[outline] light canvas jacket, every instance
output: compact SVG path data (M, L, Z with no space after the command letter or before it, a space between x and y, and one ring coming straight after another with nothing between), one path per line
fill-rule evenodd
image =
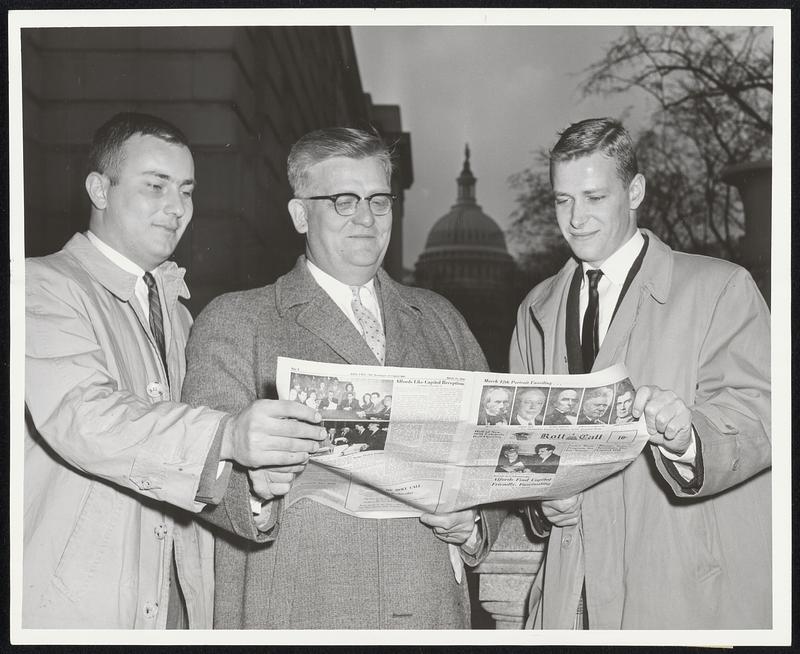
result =
M532 623L537 627L571 629L584 572L590 629L710 629L769 628L771 624L771 510L770 335L768 310L750 275L744 269L724 261L672 251L653 234L644 230L650 242L643 264L623 300L598 353L594 370L624 361L635 386L647 384L673 390L690 407L703 458L703 481L696 495L685 492L668 472L657 446L649 446L628 468L585 491L579 526L552 529L545 562L534 586ZM560 272L535 287L521 305L510 349L511 372L568 373L565 336L567 294L577 262L570 260Z
M224 502L203 512L224 529L217 538L215 628L318 628L345 629L468 628L470 613L467 584L456 584L446 544L416 518L359 519L304 498L283 509L284 501L272 502L272 529L265 533L256 531L250 510L246 477L234 471ZM361 335L310 274L302 256L293 270L272 285L216 298L197 318L187 350L188 375L184 387L184 400L234 412L258 398L277 398L275 384L276 362L279 355L323 362L380 365ZM386 365L455 369L484 370L487 362L460 315L447 301L432 292L398 285L381 270L378 275L386 335ZM483 511L486 537L481 555L486 551L504 511Z
M223 413L177 404L185 368L184 346L192 318L177 297L188 297L182 270L169 261L154 271L163 291L165 338L171 378L167 380L146 319L134 294L136 277L113 264L93 246L85 235L77 233L59 253L26 262L26 417L24 495L23 627L33 628L164 628L166 621L170 554L174 545L190 626L211 628L213 603L213 536L189 517L205 505L194 500L203 466Z

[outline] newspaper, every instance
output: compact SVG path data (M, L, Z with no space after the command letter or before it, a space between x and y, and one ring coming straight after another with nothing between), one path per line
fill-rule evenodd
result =
M407 517L456 511L487 503L512 500L557 499L571 496L623 469L638 456L649 438L643 418L635 421L630 413L635 391L623 364L585 375L522 375L411 368L330 364L279 357L276 382L279 397L307 404L319 410L328 436L319 452L313 454L307 467L296 479L286 500L289 505L305 497L355 516L373 518Z

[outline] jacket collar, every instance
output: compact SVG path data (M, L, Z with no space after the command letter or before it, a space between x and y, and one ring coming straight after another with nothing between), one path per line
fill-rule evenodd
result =
M326 343L349 363L378 365L378 361L360 334L329 296L316 282L308 270L305 255L300 255L293 269L276 282L276 299L278 312L283 317L292 308L299 307L296 321ZM407 351L421 335L419 321L420 309L402 286L395 282L380 268L376 276L376 288L382 305L386 340L385 365L397 365L404 360Z
M594 369L600 369L613 362L625 345L627 336L634 325L640 304L640 297L644 292L660 304L665 303L669 295L673 271L672 250L650 230L640 229L650 240L640 271L634 279L611 325L598 354ZM544 362L552 362L554 369L560 369L560 361L564 359L564 370L566 370L566 348L564 336L566 332L566 306L569 287L575 270L580 263L571 257L557 274L537 286L529 301L530 318L540 325L545 342Z
M632 286L644 286L656 301L663 304L668 297L671 284L672 272L672 250L650 230L642 228L640 232L647 235L649 239L649 246L640 270ZM538 291L531 300L531 308L536 314L538 318L547 318L536 309L545 306L551 306L553 302L558 302L567 291L576 267L580 264L576 259L570 258L556 275L546 280L538 287Z
M76 233L64 247L64 251L73 256L90 275L110 292L123 301L130 301L134 296L135 287L137 280L136 276L122 269L112 262L93 245L84 233ZM177 296L188 299L190 295L184 280L185 269L179 267L172 261L165 261L156 270L156 275L160 276L168 299Z
M638 284L646 289L653 298L660 304L664 304L669 296L673 273L673 250L649 230L643 228L639 230L649 238L648 250L645 256L639 273L632 283L632 287Z

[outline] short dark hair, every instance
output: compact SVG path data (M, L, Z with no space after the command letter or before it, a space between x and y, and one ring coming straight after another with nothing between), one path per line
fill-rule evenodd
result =
M554 451L556 449L555 445L548 443L540 443L535 446L535 451L537 454L540 450L545 449L549 449Z
M618 176L626 187L639 172L638 164L631 137L620 122L610 118L591 118L572 124L560 134L560 137L550 153L550 178L552 183L554 166L556 162L568 161L598 153L606 157L614 160Z
M295 195L306 195L307 172L313 165L334 157L345 157L355 159L378 158L386 173L387 180L390 181L393 167L390 149L376 132L368 132L360 129L341 127L332 127L312 131L299 139L291 148L287 161L287 173L289 182Z
M188 140L181 130L167 121L152 115L134 112L122 112L114 115L95 132L88 159L88 172L97 172L107 175L113 183L117 181L116 177L123 157L123 146L128 139L135 135L147 135L156 137L169 143L178 144L189 147Z

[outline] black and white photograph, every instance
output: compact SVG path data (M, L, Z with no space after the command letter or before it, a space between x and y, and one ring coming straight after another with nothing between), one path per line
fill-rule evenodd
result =
M521 386L516 388L513 407L511 413L511 424L529 426L541 425L544 418L544 411L547 403L547 399L550 387L523 387Z
M531 457L525 457L519 454L519 444L515 443L507 443L502 446L500 452L495 472L498 473L510 473L514 474L531 472L530 468L531 462Z
M483 388L480 400L480 404L478 412L477 425L509 425L511 417L510 414L514 391L514 387L510 386L499 386L491 385Z
M320 412L324 420L351 420L355 417L382 421L389 420L391 415L393 381L389 379L383 380L343 380L333 377L292 373L290 377L290 385L289 400L304 404Z
M556 446L551 443L538 443L534 449L534 455L529 463L529 467L532 472L540 474L553 474L557 471L560 461L560 457L556 452Z
M326 429L327 437L321 448L313 456L331 455L336 456L343 456L368 451L384 451L388 429L388 422L382 422L375 420L354 422L327 421L323 423Z
M611 424L623 424L636 421L632 412L635 395L635 391L630 380L624 380L615 384L614 397L614 406L610 421Z
M583 644L781 645L790 643L790 336L791 12L787 9L268 9L38 9L25 6L8 11L10 250L10 639L12 644L231 644L428 645ZM450 512L374 512L368 518L326 503L326 474L346 478L351 464L371 467L364 506L404 475L391 454L402 435L406 395L396 396L391 368L547 376L484 386L466 421L487 439L525 429L537 436L492 448L479 473L499 485L518 484L518 473L572 475L560 457L591 444L559 441L559 427L585 425L589 435L645 417L648 443L633 461L573 497L469 506ZM277 358L388 368L383 377L291 375L288 402L277 399ZM402 466L445 457L458 470L458 453L423 433ZM624 364L626 381L590 388L586 375ZM471 483L462 471L430 481L432 488ZM321 500L299 496L302 477L322 487ZM324 456L348 457L325 470Z
M614 399L614 385L589 388L584 389L576 424L583 425L608 424Z
M543 420L543 425L575 425L577 421L577 412L583 392L583 388L555 388L550 391L549 398L545 414Z

